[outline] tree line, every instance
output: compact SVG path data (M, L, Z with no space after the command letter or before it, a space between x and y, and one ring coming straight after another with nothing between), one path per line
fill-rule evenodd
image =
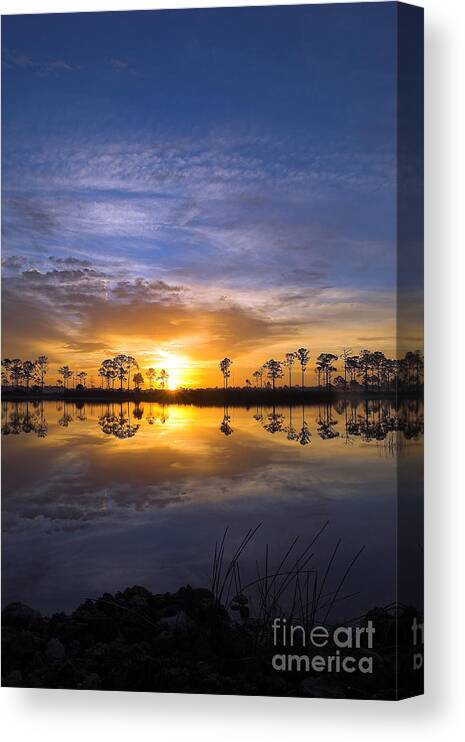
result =
M423 356L419 350L407 352L402 359L388 358L384 353L365 349L354 355L351 348L344 348L340 356L327 352L320 353L315 359L314 370L318 389L339 389L346 390L363 388L367 392L390 392L400 387L419 390L423 383ZM120 354L102 361L98 370L101 388L110 391L131 391L131 381L134 389L139 390L145 385L151 390L158 386L162 391L168 387L169 374L165 368L158 369L151 367L142 372L136 359L130 355ZM302 390L306 388L306 375L309 371L311 357L309 349L301 347L296 350L288 352L282 360L269 359L253 372L251 381L248 377L245 381L245 388L268 389L275 390L278 383L285 378L284 386L289 389L299 386ZM29 392L31 388L44 390L45 381L49 366L49 359L44 354L33 361L7 358L2 360L2 386L7 389L25 390ZM55 384L65 391L72 390L85 391L88 374L85 370L74 371L66 364L58 369L59 377ZM225 391L230 385L232 360L226 356L219 363ZM299 384L292 383L294 373L299 373ZM338 373L337 362L342 363L342 373Z
M424 361L421 351L408 351L402 359L391 359L379 351L361 350L359 354L351 355L352 348L344 348L340 356L326 352L317 355L314 368L318 389L338 388L347 390L362 387L367 391L391 391L399 386L419 389L423 382ZM293 371L298 370L300 374L300 388L305 389L305 375L310 365L310 351L306 348L302 347L294 351L286 353L283 360L269 359L252 374L253 382L246 378L245 386L251 388L254 384L257 389L270 388L274 391L279 380L286 376L288 389L293 388ZM223 377L224 390L228 389L231 372L232 360L226 357L220 361L219 367ZM338 375L336 361L342 361L343 373Z
M6 358L2 360L2 385L7 389L12 388L18 390L22 388L28 392L31 388L39 388L43 391L50 361L44 354L34 361ZM137 360L129 355L119 354L111 358L103 360L98 370L102 388L109 390L130 390L132 381L135 389L140 389L145 383L145 379L139 368ZM58 378L55 385L62 388L66 391L70 389L85 390L88 373L84 371L74 371L67 365L63 365L58 370ZM164 369L157 369L150 367L145 372L150 390L158 383L160 389L165 389L169 379L169 373Z

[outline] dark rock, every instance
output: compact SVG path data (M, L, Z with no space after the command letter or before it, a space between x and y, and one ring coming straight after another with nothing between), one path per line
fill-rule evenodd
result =
M23 684L23 676L20 670L15 670L6 675L6 676L3 684L7 687L21 687Z
M85 677L82 683L82 689L95 690L101 688L101 680L100 676L96 673L91 673Z
M65 648L60 640L56 638L51 638L47 645L46 652L47 657L51 659L55 659L59 660L64 658L66 654Z
M11 626L25 628L29 628L36 625L41 621L41 617L40 613L26 605L19 602L8 604L2 611L2 622L7 626Z

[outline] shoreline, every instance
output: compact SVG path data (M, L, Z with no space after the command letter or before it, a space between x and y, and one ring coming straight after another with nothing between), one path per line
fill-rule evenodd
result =
M174 593L157 594L137 585L114 594L104 593L98 598L85 600L71 613L55 613L46 617L27 605L17 602L6 605L2 611L2 638L3 642L2 685L8 687L67 688L71 689L279 696L345 698L375 698L391 700L418 692L419 674L407 669L403 672L401 687L394 686L398 656L407 664L411 653L408 630L413 617L418 615L417 609L396 605L372 609L347 625L367 626L371 622L375 622L380 640L370 674L350 668L350 675L339 672L322 671L321 663L335 657L341 663L347 661L333 641L317 648L320 666L316 669L299 660L299 665L286 668L275 668L277 651L289 652L286 646L271 641L271 619L264 623L244 613L233 618L228 608L234 610L234 603L220 602L209 589L184 586ZM364 649L350 649L354 662L363 661ZM398 633L401 639L398 645L393 640Z
M139 403L143 402L167 404L194 404L200 406L226 406L259 404L269 406L286 404L297 405L314 402L333 402L338 400L357 401L384 400L413 400L422 401L424 391L407 389L392 391L319 389L315 388L302 389L279 389L273 390L239 389L232 388L227 390L219 389L200 389L129 391L108 391L99 389L83 391L70 390L66 392L45 392L2 391L2 401L21 402L54 401L112 403L134 402Z

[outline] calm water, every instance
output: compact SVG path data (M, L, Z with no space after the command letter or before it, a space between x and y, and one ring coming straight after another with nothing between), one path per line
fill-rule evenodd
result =
M345 594L358 593L340 606L340 614L350 616L366 608L391 602L395 596L395 556L397 456L402 463L404 478L414 480L421 466L422 440L422 409L417 401L396 410L387 402L279 408L233 408L116 404L4 403L2 411L3 507L3 601L21 600L45 612L73 609L84 599L139 583L158 593L185 585L208 586L214 544L228 525L228 551L232 550L251 526L263 525L241 561L245 577L254 575L256 559L262 560L266 544L270 544L270 561L276 563L295 535L304 546L328 520L329 524L314 549L316 566L323 571L338 539L342 539L330 573L336 582L359 547L366 546L344 586ZM412 500L418 494L412 484Z

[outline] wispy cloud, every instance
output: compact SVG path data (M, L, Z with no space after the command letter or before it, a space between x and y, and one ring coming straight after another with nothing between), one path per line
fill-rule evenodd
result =
M31 70L41 76L46 76L56 73L65 72L67 73L76 71L80 69L79 65L72 64L64 59L38 59L30 56L6 49L3 55L3 65L7 68L16 68L26 70Z

